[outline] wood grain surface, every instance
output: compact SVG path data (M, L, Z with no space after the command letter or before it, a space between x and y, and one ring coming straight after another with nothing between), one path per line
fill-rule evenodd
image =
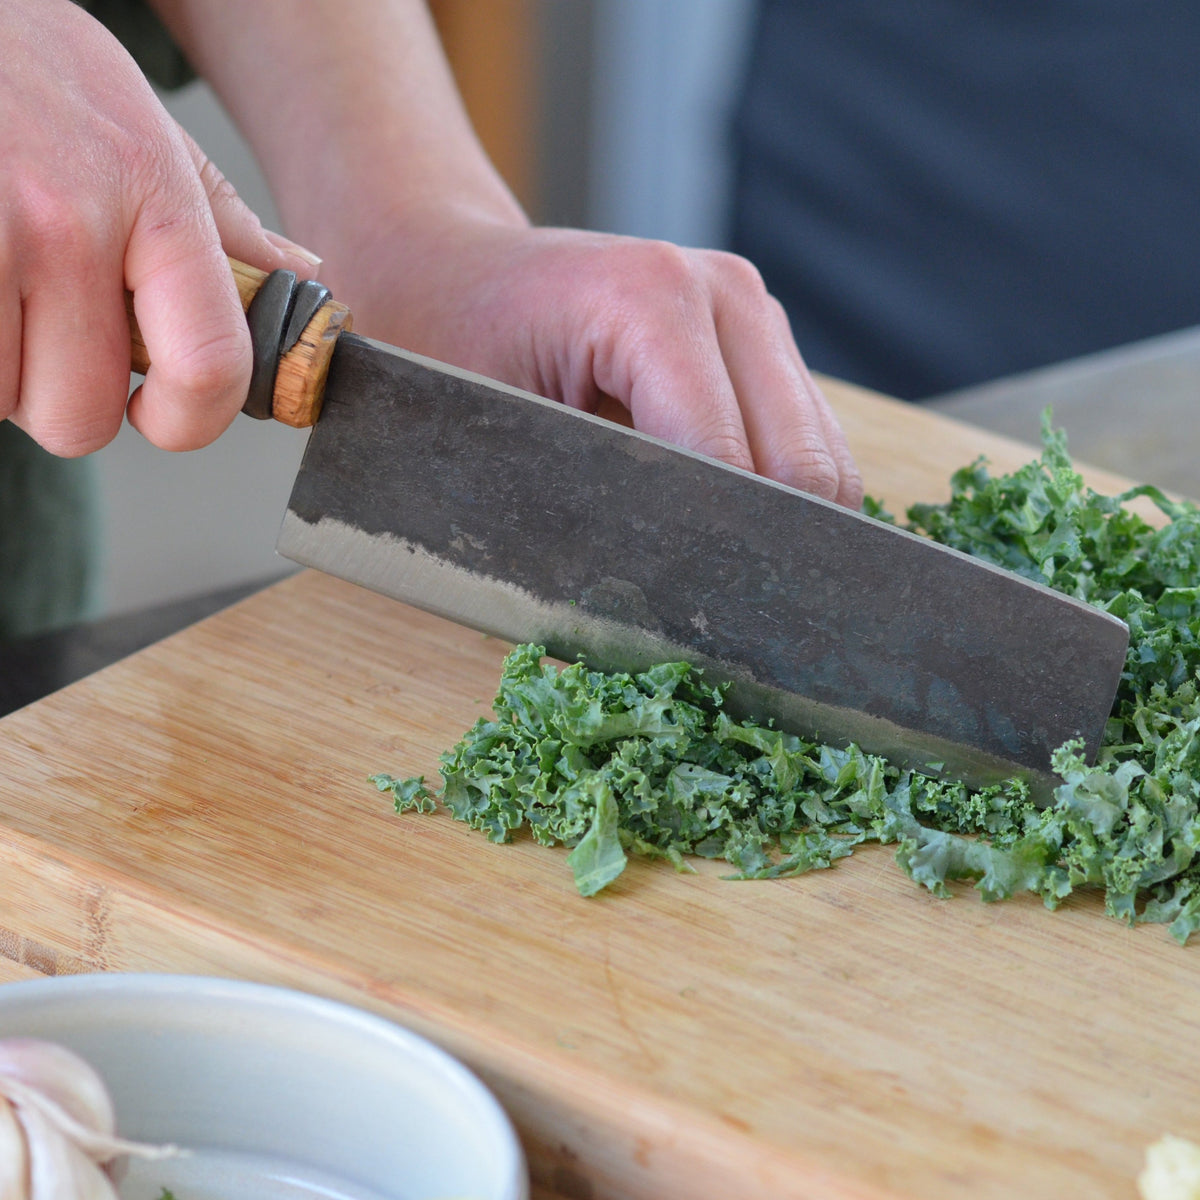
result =
M607 893L588 901L575 895L564 854L528 842L497 847L443 815L397 817L365 778L371 771L434 775L438 757L489 706L505 645L315 573L304 573L0 722L0 950L13 964L0 974L159 969L237 976L301 988L365 1006L433 1037L481 1073L518 1123L540 1196L586 1200L779 1200L783 1198L1132 1197L1144 1147L1166 1131L1200 1137L1200 959L1154 927L1130 930L1104 917L1098 896L1076 896L1055 914L1029 898L985 906L969 890L940 901L905 880L886 848L864 848L832 870L785 881L740 883L722 880L722 864L700 863L696 875L636 861ZM829 385L873 492L893 507L944 495L950 470L986 452L999 469L1020 465L1030 449L908 407Z

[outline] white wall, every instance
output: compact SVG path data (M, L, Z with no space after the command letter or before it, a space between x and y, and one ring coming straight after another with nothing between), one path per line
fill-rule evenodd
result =
M690 246L719 247L724 237L729 164L727 133L732 98L741 74L754 0L595 0L594 92L592 99L590 223L597 228L638 236L662 238Z

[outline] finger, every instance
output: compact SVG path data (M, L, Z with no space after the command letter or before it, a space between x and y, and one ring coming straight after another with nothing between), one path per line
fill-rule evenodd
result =
M851 450L841 423L825 395L795 351L796 359L807 389L817 407L825 431L826 443L833 453L839 472L839 489L833 499L844 506L857 509L861 507L864 495L864 487L861 472Z
M621 334L592 346L592 373L598 390L626 401L637 429L694 451L751 471L754 466L748 439L732 384L722 360L709 301L684 250L665 244L646 243L641 246L639 268L656 285L631 292L624 311L609 314Z
M842 431L827 401L804 366L782 307L767 293L756 270L743 260L723 255L709 262L719 275L713 286L714 317L722 355L738 400L756 470L770 478L855 508L862 504L862 481Z
M180 127L178 131L186 147L205 194L224 249L232 257L266 271L281 269L293 270L303 278L314 278L321 261L317 255L283 236L263 228L260 218L241 198L234 187L186 131Z
M244 313L206 196L183 143L165 147L166 160L158 177L143 188L144 200L135 217L124 259L125 276L151 364L144 383L129 402L129 421L154 444L170 450L194 449L209 444L230 424L244 403L250 379L251 345Z
M19 381L11 420L52 453L66 457L81 456L106 446L119 431L125 411L129 381L129 331L123 296L120 247L94 244L83 233L67 239L74 247L45 245L46 258L31 262L24 274L36 280L18 308L19 352L12 357L19 366ZM91 247L94 252L80 256L79 246Z
M842 426L829 402L802 360L791 339L789 326L788 341L797 369L802 377L805 394L810 397L824 430L826 445L832 454L838 470L839 480L838 492L832 498L837 502L851 508L861 508L863 497L863 480L857 463L854 458Z
M21 347L22 366L19 399L11 420L53 454L71 458L94 452L111 442L122 426L129 389L129 332L121 288L115 288L104 298L93 289L86 314L79 301L80 291L67 281L67 287L49 286L37 290L24 305Z
M642 368L629 391L631 416L637 429L696 452L746 470L755 469L747 433L732 384L722 368L715 328L696 329L691 337L677 337L669 343L660 344L651 362Z

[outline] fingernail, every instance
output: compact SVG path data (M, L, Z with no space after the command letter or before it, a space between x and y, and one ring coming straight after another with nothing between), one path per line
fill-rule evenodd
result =
M315 269L322 265L322 258L306 248L278 233L268 230L263 230L268 241L279 249L288 254L296 256L306 262Z

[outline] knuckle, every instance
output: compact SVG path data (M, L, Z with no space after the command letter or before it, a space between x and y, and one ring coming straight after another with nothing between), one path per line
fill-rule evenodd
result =
M754 464L740 425L729 419L716 418L696 426L694 440L699 452L745 470L754 470Z
M790 338L791 335L791 320L783 304L773 295L766 292L765 287L762 296L769 317L780 331L785 331Z
M228 398L237 391L244 391L250 374L251 350L248 333L243 329L222 327L205 330L192 330L187 344L179 348L170 360L169 373L172 389L184 402L206 404Z
M130 228L139 227L149 232L169 234L178 229L187 229L203 223L203 212L206 202L190 158L176 140L165 134L147 137L133 144L123 157L125 194L134 205L126 220Z
M690 293L698 287L696 266L692 253L679 246L665 241L647 240L628 244L625 253L629 257L619 262L621 276L628 275L648 288L666 289L677 293Z
M119 407L114 414L108 411L109 406L105 406L101 411L84 419L77 416L57 415L52 418L27 420L20 422L27 433L46 450L57 457L74 458L85 456L101 449L110 443L119 431L123 409Z
M141 189L157 189L173 174L178 152L171 139L163 135L162 131L156 129L150 136L134 136L132 131L125 130L117 148L118 159L123 165L126 177L135 186Z
M123 422L129 393L128 359L96 353L73 359L66 357L48 373L45 369L23 373L19 384L8 396L11 411L7 415L45 449L57 457L72 458L87 455L108 445L117 435Z
M186 153L191 172L199 184L209 210L215 213L241 204L240 198L235 187L226 177L217 165L182 127L177 127L177 132Z
M826 499L836 499L842 486L841 471L837 462L827 448L808 445L785 445L776 448L772 456L776 465L770 473L781 482Z
M760 271L751 261L739 255L724 251L710 252L713 267L723 281L741 292L766 299L770 298L764 281Z
M61 458L77 458L86 456L104 448L114 439L116 430L106 433L81 434L71 433L60 435L53 431L34 437L49 453Z
M235 188L210 158L204 157L199 170L200 181L211 205L216 206L228 204L238 200L238 195Z
M105 237L105 224L97 203L84 192L73 189L68 190L42 185L37 181L26 179L21 187L20 221L19 236L23 257L36 261L51 260L58 264L75 261L86 255L89 248Z

